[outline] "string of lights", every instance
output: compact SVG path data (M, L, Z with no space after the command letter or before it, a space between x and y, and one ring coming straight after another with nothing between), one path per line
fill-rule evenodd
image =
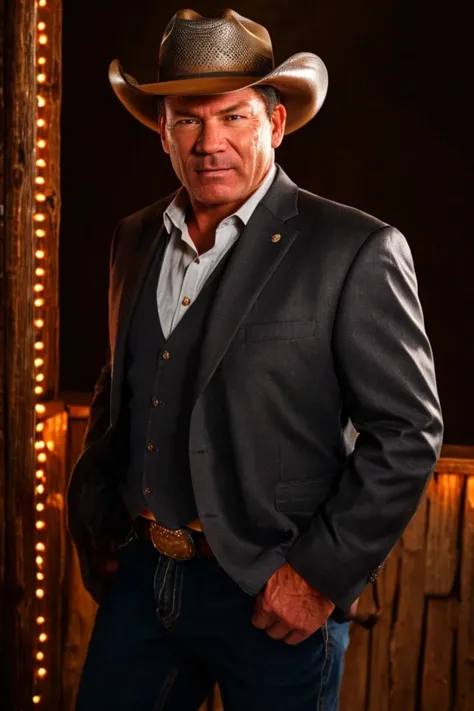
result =
M47 676L46 655L48 636L45 631L46 619L45 589L46 585L44 565L46 548L45 537L46 523L44 513L46 505L47 482L45 473L48 445L43 438L45 424L41 420L46 410L45 405L40 402L43 393L45 356L44 330L45 322L45 262L46 254L43 244L47 236L45 206L47 188L48 147L45 135L47 125L46 114L47 100L44 89L48 81L48 40L47 15L45 11L47 0L38 0L37 5L36 59L37 67L36 154L36 166L34 192L35 201L34 220L35 255L35 278L34 289L35 365L36 427L35 447L36 467L35 500L35 522L36 534L35 551L36 573L36 629L34 649L34 675L33 704L41 704L42 681Z

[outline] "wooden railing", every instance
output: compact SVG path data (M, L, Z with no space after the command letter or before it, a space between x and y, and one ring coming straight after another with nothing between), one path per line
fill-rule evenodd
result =
M360 622L352 625L350 646L346 656L346 667L341 695L341 711L471 711L474 707L474 448L445 446L426 495L412 521L388 559L375 584L367 587L361 599L358 612ZM48 462L48 513L46 518L49 535L46 576L50 583L49 595L51 602L48 633L54 666L48 684L57 684L62 688L50 691L50 698L62 698L61 711L73 711L76 692L97 607L82 586L76 554L66 533L63 504L67 478L80 451L88 413L88 405L62 405L57 403L46 422L46 433L55 444ZM213 697L201 709L219 711L223 708L217 688Z

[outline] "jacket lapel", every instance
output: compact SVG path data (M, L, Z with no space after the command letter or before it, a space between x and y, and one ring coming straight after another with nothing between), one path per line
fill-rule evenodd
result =
M245 229L240 236L219 287L209 318L207 330L203 344L199 369L196 382L195 401L200 396L218 366L242 322L251 309L263 288L272 275L298 235L298 231L288 223L290 219L298 214L297 205L297 187L279 167L278 173L270 189L256 209Z
M120 273L114 278L120 280L114 286L111 296L115 301L111 309L111 318L114 322L111 326L112 377L111 412L111 418L113 423L120 409L120 398L124 369L125 349L128 332L133 312L151 263L161 240L166 237L161 210L150 219L143 223L138 230L133 248L121 257L123 262L115 267Z

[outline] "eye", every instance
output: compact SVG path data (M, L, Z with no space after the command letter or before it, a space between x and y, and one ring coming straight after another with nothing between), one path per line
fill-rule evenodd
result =
M227 120L232 121L236 120L237 119L241 119L245 118L245 117L241 115L237 115L235 114L227 117Z
M199 120L190 118L188 119L182 119L177 121L176 124L177 125L193 125L199 122L197 121Z

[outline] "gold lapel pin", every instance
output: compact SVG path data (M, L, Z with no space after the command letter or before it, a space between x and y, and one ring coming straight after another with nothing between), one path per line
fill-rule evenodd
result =
M281 240L281 235L279 234L274 234L271 239L273 243L277 243L278 242Z

